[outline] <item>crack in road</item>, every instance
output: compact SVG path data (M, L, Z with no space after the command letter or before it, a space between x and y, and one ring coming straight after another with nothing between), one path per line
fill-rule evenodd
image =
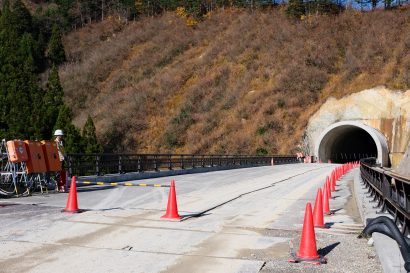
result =
M324 166L326 167L320 167L316 168L297 174L278 181L271 184L271 185L263 187L250 191L241 194L235 197L217 205L205 210L198 213L193 214L186 216L182 217L184 218L179 221L185 221L189 219L194 218L200 217L206 213L213 210L223 206L236 200L244 196L273 187L277 184L279 184L287 181L299 176L303 175L307 173L325 168L328 168L328 166Z

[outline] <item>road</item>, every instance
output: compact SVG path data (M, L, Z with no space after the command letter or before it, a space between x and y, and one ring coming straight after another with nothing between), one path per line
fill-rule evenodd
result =
M303 221L305 204L309 201L313 204L317 188L322 185L326 177L336 165L328 164L294 164L233 170L189 175L175 176L179 214L185 218L181 221L172 221L159 218L165 213L169 188L135 187L112 187L98 186L78 188L79 207L88 211L80 214L67 214L59 212L65 207L67 194L48 194L16 199L0 200L0 272L174 272L368 272L370 266L373 273L378 271L380 267L371 249L366 248L366 242L355 239L354 233L361 228L360 220L350 201L351 193L348 183L338 186L338 197L331 204L331 208L336 209L337 213L326 221L333 225L328 231L318 231L318 246L326 250L323 254L330 258L334 255L353 255L347 267L339 260L319 267L310 265L291 264L286 261L289 256L289 241L297 246ZM171 177L137 181L147 183L169 184ZM363 244L364 251L349 249L349 244ZM363 262L355 262L355 258L363 259L369 259ZM355 270L349 269L353 262ZM201 217L191 217L200 213Z

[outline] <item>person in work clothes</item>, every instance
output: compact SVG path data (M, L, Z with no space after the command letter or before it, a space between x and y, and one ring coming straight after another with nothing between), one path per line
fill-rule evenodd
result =
M62 139L64 135L62 130L61 129L57 129L54 134L55 138L55 141L57 145L59 157L61 164L62 168L61 171L56 174L56 180L58 184L58 188L59 192L65 192L66 182L66 178L65 163L64 165L65 159L65 153Z

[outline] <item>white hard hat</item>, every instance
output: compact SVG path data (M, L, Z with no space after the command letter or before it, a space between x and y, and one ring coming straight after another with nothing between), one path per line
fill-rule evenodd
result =
M54 136L64 136L63 131L61 129L57 129L54 134Z

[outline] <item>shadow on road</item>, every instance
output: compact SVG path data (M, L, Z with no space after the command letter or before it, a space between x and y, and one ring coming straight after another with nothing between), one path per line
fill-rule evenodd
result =
M325 247L318 250L318 254L322 256L326 256L328 254L341 243L339 242L335 242L337 243L334 243L330 245Z
M199 212L199 213L183 214L179 215L182 217L181 221L183 221L187 220L191 218L198 218L204 216L210 215L212 213L207 213Z
M337 209L331 210L331 213L334 214L339 211L343 209L344 208L341 208Z

